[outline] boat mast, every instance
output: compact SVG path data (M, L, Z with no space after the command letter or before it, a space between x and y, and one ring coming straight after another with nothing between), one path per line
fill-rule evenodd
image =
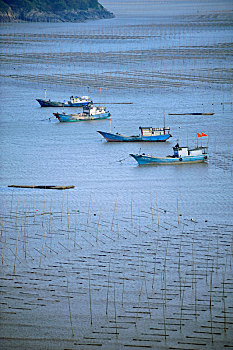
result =
M179 129L178 142L180 146L181 144L180 132L181 126L179 126Z
M165 123L165 111L163 111L164 123L164 136L165 134L165 126L166 128Z

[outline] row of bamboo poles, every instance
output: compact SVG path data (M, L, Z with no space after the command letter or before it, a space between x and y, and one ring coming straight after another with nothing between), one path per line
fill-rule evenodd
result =
M187 86L203 87L208 90L211 83L222 91L223 101L228 102L227 92L231 89L232 80L231 71L231 45L221 41L216 35L216 23L209 22L209 27L205 25L197 27L197 23L188 21L181 24L177 23L165 24L160 23L155 24L112 26L108 24L89 26L84 24L69 28L66 32L61 31L60 27L52 27L50 32L41 29L36 33L27 32L27 29L17 33L7 27L2 35L1 42L4 52L1 57L6 79L16 79L21 81L28 81L45 86L57 84L64 86L76 85L87 86L94 88L141 88L149 90L153 88L183 88ZM26 71L21 69L27 67Z
M12 318L21 325L28 322L27 312L33 316L34 306L50 310L52 303L67 303L67 309L61 308L63 315L67 321L66 330L77 344L89 346L104 346L108 341L129 346L153 348L158 343L165 348L179 349L179 344L190 345L208 346L212 344L229 346L232 327L231 310L232 277L230 273L232 266L232 227L231 223L211 224L207 220L183 217L178 192L172 210L162 206L156 192L148 194L147 203L136 200L133 195L123 213L116 198L112 205L112 212L103 205L96 204L91 193L86 210L80 210L70 199L68 192L60 195L60 206L53 202L53 197L47 194L38 201L36 191L31 199L18 196L13 193L9 203L5 199L1 215L1 262L5 277L3 295L4 312L17 310L20 304L21 312L25 313L25 321L18 319L17 314ZM33 284L35 292L43 291L42 297L36 299L31 295L27 298ZM85 323L86 330L84 338L80 335L81 322ZM15 281L23 294L17 294L13 288ZM23 340L30 340L30 335ZM194 327L189 327L190 321Z

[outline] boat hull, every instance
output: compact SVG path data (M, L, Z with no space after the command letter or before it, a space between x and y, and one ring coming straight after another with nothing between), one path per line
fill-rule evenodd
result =
M166 157L162 158L158 157L154 157L145 155L138 155L130 154L138 163L140 165L176 165L189 164L206 162L208 159L208 155L206 154L195 156L189 156L181 158L175 157Z
M64 102L50 101L41 99L37 99L37 100L41 106L42 107L83 107L91 105L94 102L90 101L84 102L72 103L69 101L62 103Z
M89 121L105 119L109 118L111 115L109 112L107 113L100 114L88 116L87 117L81 116L79 118L77 114L77 116L67 115L69 114L64 114L54 113L54 114L59 121L62 122L74 122Z
M168 134L165 135L147 136L139 136L141 135L135 136L126 136L118 134L109 133L101 131L98 131L105 139L108 142L164 142L170 138L172 136Z

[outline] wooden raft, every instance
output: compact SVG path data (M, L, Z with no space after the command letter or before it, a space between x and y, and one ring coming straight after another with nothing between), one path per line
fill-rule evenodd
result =
M193 112L195 113L168 113L168 115L214 115L214 113L213 112L209 113L197 113Z
M20 188L24 188L41 189L53 189L62 190L75 188L75 186L71 185L73 186L52 186L36 185L8 185L8 187Z

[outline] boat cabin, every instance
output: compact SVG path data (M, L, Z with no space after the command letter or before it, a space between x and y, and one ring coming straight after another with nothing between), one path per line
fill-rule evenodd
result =
M85 113L89 115L93 115L105 113L106 112L106 108L105 107L97 106L89 105L91 106L87 106L83 107L83 113Z
M180 147L178 143L173 147L174 153L174 157L182 158L183 157L192 156L196 156L204 154L207 154L207 147L198 147L191 149L190 149L187 147Z
M168 127L159 128L145 127L139 127L139 129L141 133L142 136L150 136L165 135L166 133L167 130L169 135L170 131L170 128Z
M90 101L90 96L81 96L83 97L74 96L76 97L72 96L70 98L71 103L77 103L81 101Z
M208 147L203 147L202 145L201 147L197 147L192 149L189 149L189 155L194 156L200 155L203 154L207 154Z

